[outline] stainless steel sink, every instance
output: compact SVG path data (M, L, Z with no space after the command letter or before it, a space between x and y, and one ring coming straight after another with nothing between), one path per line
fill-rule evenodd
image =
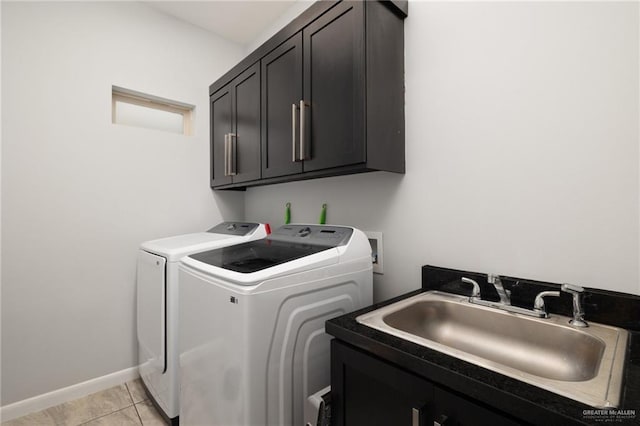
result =
M433 349L596 407L615 407L619 404L624 360L628 335L626 330L590 322L588 328L578 329L568 325L569 318L556 315L546 319L540 319L469 303L467 297L432 291L403 300L358 317L358 322L379 330Z

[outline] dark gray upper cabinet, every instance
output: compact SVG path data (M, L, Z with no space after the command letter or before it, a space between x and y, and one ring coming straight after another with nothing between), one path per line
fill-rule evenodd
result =
M233 183L230 176L228 174L228 136L232 131L233 126L232 121L231 82L228 85L218 91L210 97L210 136L211 186L214 187Z
M296 161L299 154L297 142L298 134L297 120L299 102L302 98L302 33L298 33L279 46L261 60L262 80L262 109L264 120L264 124L262 128L262 175L266 178L302 173L302 162Z
M346 1L342 2L320 1L313 5L210 87L211 105L211 186L217 189L242 189L249 186L320 177L380 170L404 173L404 41L403 20L406 15L406 2ZM230 108L233 123L238 122L240 92L252 126L257 122L260 129L257 133L241 129L241 125L218 123ZM252 150L246 153L239 148L242 134L257 136L258 143L244 146L259 147L258 155ZM254 99L247 92L253 89L260 105L260 115L256 120ZM227 133L238 134L225 142Z
M210 97L211 127L211 187L226 185L239 184L259 179L261 175L260 141L261 117L260 88L260 65L256 63Z
M304 109L302 106L299 114L305 116L300 145L305 148L303 171L314 171L366 162L365 133L365 94L364 9L364 4L360 2L346 1L333 8L303 30L304 44Z

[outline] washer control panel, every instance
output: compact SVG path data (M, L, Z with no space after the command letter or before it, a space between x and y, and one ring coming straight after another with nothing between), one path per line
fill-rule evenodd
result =
M223 222L206 231L210 233L233 235L239 236L243 236L247 235L251 233L258 228L259 224L257 223L233 222Z
M268 238L272 240L296 242L335 247L347 244L350 238L353 233L353 229L348 227L325 225L288 224L281 227L274 231Z

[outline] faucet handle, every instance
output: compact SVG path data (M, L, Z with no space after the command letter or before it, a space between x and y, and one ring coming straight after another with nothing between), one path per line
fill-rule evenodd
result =
M568 293L578 294L584 292L584 288L580 286L574 285L567 283L565 283L561 285L561 290Z
M538 293L535 299L534 304L534 311L544 315L544 318L548 318L549 316L547 312L546 313L544 298L549 296L558 297L560 296L560 291L545 291Z
M466 277L461 277L461 281L472 285L473 286L472 293L470 297L473 298L480 298L480 288L478 283L474 280Z

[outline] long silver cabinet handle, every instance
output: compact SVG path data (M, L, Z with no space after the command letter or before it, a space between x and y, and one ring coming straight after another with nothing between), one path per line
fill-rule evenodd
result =
M229 138L228 147L229 145L228 152L228 161L227 159L228 165L228 176L231 176L231 154L232 156L231 147L231 134L229 134Z
M225 134L224 137L224 176L228 176L228 160L229 140L229 134Z
M420 426L420 419L421 415L420 410L416 408L412 408L412 426Z
M228 136L227 149L226 159L227 167L227 176L230 176L231 168L231 160L230 162L231 156L230 158L231 152L231 140L230 135L226 135Z
M309 159L307 155L306 148L305 128L306 126L306 106L309 106L302 99L300 102L300 161L307 160Z
M297 117L296 119L297 111L297 106L296 104L292 104L292 159L293 163L298 161L296 157L296 125Z
M234 133L229 133L229 146L230 144L229 151L230 151L229 158L229 176L233 176L237 175L237 135Z

